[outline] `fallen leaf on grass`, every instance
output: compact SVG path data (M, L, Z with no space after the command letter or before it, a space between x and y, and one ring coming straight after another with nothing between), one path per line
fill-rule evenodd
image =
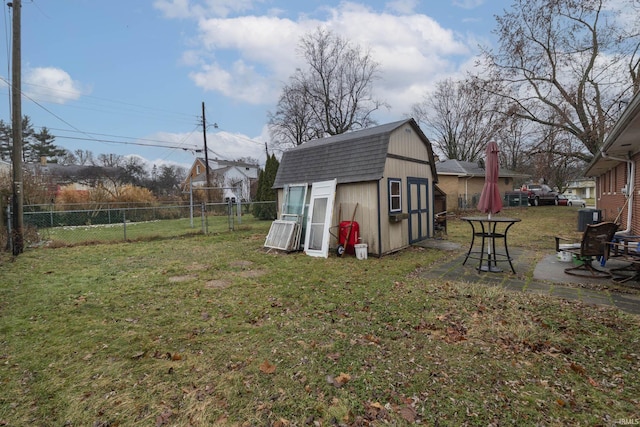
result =
M333 361L336 361L340 359L341 355L339 352L334 352L336 353L331 353L327 355L327 358Z
M272 374L276 371L276 366L272 364L267 360L263 360L265 361L259 366L260 371L266 374Z
M371 334L368 334L364 336L365 340L375 344L380 344L381 340L380 338L376 336Z
M135 360L141 359L145 354L147 352L143 351L142 351L135 353L131 358Z
M165 410L165 411L156 417L156 427L160 427L169 423L169 420L173 414L171 410Z
M572 362L570 366L571 369L575 372L581 375L585 375L586 372L584 367Z
M446 332L445 341L449 343L454 343L464 341L466 340L466 328L459 326L454 327L447 327Z
M412 423L416 422L416 418L417 414L415 409L411 407L407 406L405 406L398 411L399 415L406 421Z
M329 384L331 384L337 388L339 388L350 381L351 380L351 376L350 375L345 373L341 373L338 377L334 377L331 375L327 375L326 379Z

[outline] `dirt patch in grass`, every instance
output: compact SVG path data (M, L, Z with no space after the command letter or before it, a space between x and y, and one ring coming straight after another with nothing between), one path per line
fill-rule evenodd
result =
M246 278L254 278L259 277L265 274L265 270L244 270L240 272L237 274L241 277Z
M173 276L168 278L168 281L172 283L180 283L196 279L198 277L194 275L181 275L179 276Z
M210 267L208 265L196 263L195 262L190 265L186 266L185 269L189 271L201 271L206 270Z
M213 279L215 280L210 280L205 283L205 288L210 289L223 289L228 287L232 284L231 280L225 279Z
M246 260L237 260L229 263L230 268L237 268L246 269L250 268L253 264L253 262Z

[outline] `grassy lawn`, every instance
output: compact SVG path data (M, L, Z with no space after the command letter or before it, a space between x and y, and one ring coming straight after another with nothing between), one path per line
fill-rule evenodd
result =
M246 221L232 232L139 242L30 250L15 259L0 259L0 426L194 426L415 425L611 425L640 419L640 318L616 310L465 283L428 281L411 273L441 260L447 253L413 248L389 256L358 261L354 257L315 259L301 253L283 254L262 249L269 222ZM553 252L553 235L577 236L577 209L551 206L506 211L503 215L522 217L510 236L511 247L524 246L544 254ZM450 240L468 243L468 224L452 218L448 224Z

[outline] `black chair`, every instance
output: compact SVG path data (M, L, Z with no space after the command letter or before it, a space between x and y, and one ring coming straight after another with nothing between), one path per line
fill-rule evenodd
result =
M603 222L599 223L586 225L579 247L561 249L575 255L579 264L578 266L571 267L564 270L566 274L577 276L593 278L606 278L611 277L611 273L597 268L592 265L594 258L606 261L609 256L610 244L618 228L618 224L611 222ZM556 252L560 252L560 240L568 240L556 235Z

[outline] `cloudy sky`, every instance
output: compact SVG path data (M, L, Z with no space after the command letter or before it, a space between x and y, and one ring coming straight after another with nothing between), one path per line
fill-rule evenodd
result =
M273 110L283 83L302 63L296 49L301 36L322 26L370 49L379 64L382 78L375 85L376 96L391 106L375 116L380 124L405 118L411 109L438 80L459 75L472 67L479 44L490 45L493 40L494 16L510 6L509 0L378 0L356 1L312 0L80 0L70 1L22 0L22 64L23 114L30 116L36 129L45 126L55 135L57 144L70 150L83 149L94 153L137 154L156 164L174 162L189 166L203 145L201 118L204 101L210 157L233 159L249 156L264 162L267 114ZM2 54L0 58L0 119L10 123L10 96L6 83L10 78L12 12L3 1Z

